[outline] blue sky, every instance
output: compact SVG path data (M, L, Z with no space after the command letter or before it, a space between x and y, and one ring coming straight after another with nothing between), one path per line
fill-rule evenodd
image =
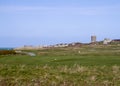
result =
M105 38L115 39L120 38L120 0L0 0L0 47L16 47L26 45L46 45L60 43L81 42L90 42L90 36L92 35L96 35L97 37L97 41L102 40Z

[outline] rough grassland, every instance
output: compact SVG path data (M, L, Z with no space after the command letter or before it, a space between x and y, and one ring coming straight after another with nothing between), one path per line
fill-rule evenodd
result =
M0 86L120 86L120 46L110 45L112 46L86 46L88 45L77 48L78 47L71 48L73 47L65 48L60 48L44 49L33 51L25 51L28 52L33 52L37 54L37 56L33 57L25 55L1 55L0 58Z

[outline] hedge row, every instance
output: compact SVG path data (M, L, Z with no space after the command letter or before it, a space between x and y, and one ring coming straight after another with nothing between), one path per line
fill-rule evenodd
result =
M13 50L0 50L0 55L11 55L12 54L13 55L17 53Z

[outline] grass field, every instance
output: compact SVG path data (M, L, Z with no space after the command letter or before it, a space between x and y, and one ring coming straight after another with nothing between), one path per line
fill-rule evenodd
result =
M59 48L55 48L36 50L32 51L34 50L24 51L27 52L33 52L37 55L33 57L26 55L1 55L0 58L0 86L120 86L120 46L118 45L111 45L107 46L99 45L90 46L88 45L84 45L86 46L77 47Z

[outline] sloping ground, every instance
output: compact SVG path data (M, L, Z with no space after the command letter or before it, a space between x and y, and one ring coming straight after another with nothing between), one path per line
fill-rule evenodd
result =
M28 55L4 55L0 56L0 86L119 86L120 84L120 46L110 45L112 46L95 46L97 45L91 46L87 45L87 46L76 47L60 48L45 49L37 50L33 51L33 50L24 51L27 52L32 52L36 54L36 56L32 57Z

